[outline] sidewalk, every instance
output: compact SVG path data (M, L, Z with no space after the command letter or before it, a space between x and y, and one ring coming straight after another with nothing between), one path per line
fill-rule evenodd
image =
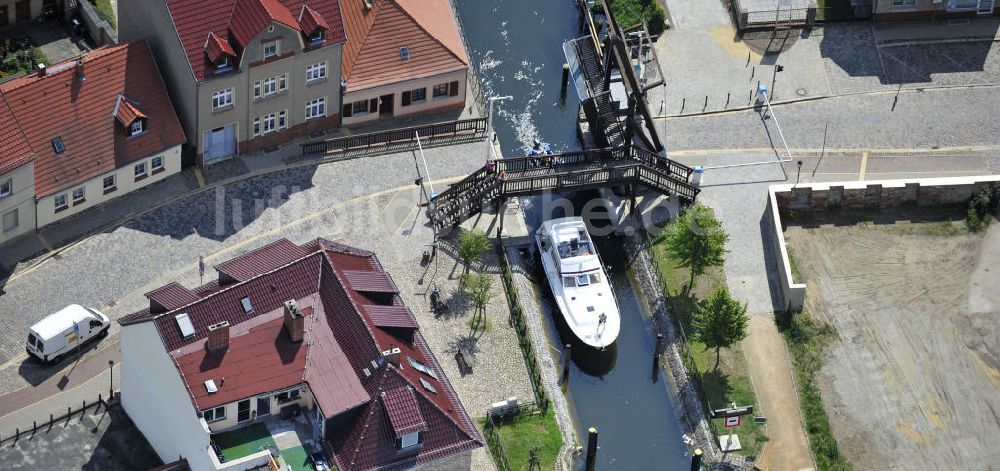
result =
M50 414L56 417L66 414L68 407L78 411L85 401L89 404L97 401L99 395L106 399L111 385L107 373L109 360L115 360L114 377L114 387L120 388L119 348L117 342L104 350L86 359L71 369L54 375L44 382L34 387L29 386L0 397L0 437L9 437L19 429L23 433L27 430L29 434L34 421L40 426L48 423Z
M874 30L878 46L917 44L926 44L956 41L995 41L1000 40L1000 18L973 18L958 20L943 20L935 22L903 23L874 23Z

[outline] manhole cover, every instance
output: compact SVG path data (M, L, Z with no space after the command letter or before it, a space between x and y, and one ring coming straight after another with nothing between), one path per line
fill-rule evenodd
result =
M796 94L800 96L806 96L807 92L807 90L803 88L800 88L796 90Z

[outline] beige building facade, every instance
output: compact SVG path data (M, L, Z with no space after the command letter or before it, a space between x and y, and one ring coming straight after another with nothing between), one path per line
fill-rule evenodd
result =
M34 175L33 168L35 163L30 162L0 176L0 245L22 235L32 232L35 228Z
M344 98L343 125L347 126L368 124L383 118L462 108L465 104L468 69L461 69L439 75L379 86L345 93Z
M876 0L873 7L875 21L882 20L932 19L939 18L955 17L994 16L997 11L997 0Z

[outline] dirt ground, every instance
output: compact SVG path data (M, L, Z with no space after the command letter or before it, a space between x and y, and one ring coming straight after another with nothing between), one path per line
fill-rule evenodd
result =
M805 227L789 227L786 232L799 271L807 284L806 308L821 321L833 323L839 338L830 345L820 379L824 403L839 446L856 469L1000 469L1000 353L1000 223L994 220L986 234L968 234L960 220L951 225L937 222L883 224L885 213L878 223L824 224L817 220Z

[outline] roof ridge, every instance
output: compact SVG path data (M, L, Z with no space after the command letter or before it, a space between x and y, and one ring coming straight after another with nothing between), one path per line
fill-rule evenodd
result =
M103 46L62 61L52 64L46 65L46 74L42 76L35 74L25 75L0 84L0 89L9 92L69 71L74 70L73 65L81 61L92 66L91 62L103 59L110 56L119 50L128 47L130 43L116 44L118 45Z
M362 426L363 429L367 429L375 413L375 405L381 402L384 409L384 400L381 395L376 393L377 394L370 394L371 400L368 404L368 413ZM375 384L377 388L376 392L384 391L382 387L389 370L393 366L387 363L386 368L383 369L382 374L377 380ZM360 450L360 445L364 440L364 431L355 446L354 450L352 452L350 461L348 463L352 464Z
M322 254L322 252L313 252L296 259L288 263L271 270L263 272L248 279L240 281L198 299L198 300L153 316L134 322L136 323L145 322L150 320L154 320L172 313L189 308L194 305L211 299L221 294L242 286L247 283L254 281L264 276L269 275L305 260L312 256Z
M428 31L426 27L410 13L410 11L400 3L393 0L383 0L386 1L391 1L409 18L428 36L445 49L450 54L460 62L464 63L469 66L469 64L455 53L450 47L445 44L435 35ZM459 19L455 18L456 27L459 27L457 23ZM449 0L449 8L450 6L450 0ZM459 32L461 38L461 31L460 33ZM463 46L464 48L464 41Z

